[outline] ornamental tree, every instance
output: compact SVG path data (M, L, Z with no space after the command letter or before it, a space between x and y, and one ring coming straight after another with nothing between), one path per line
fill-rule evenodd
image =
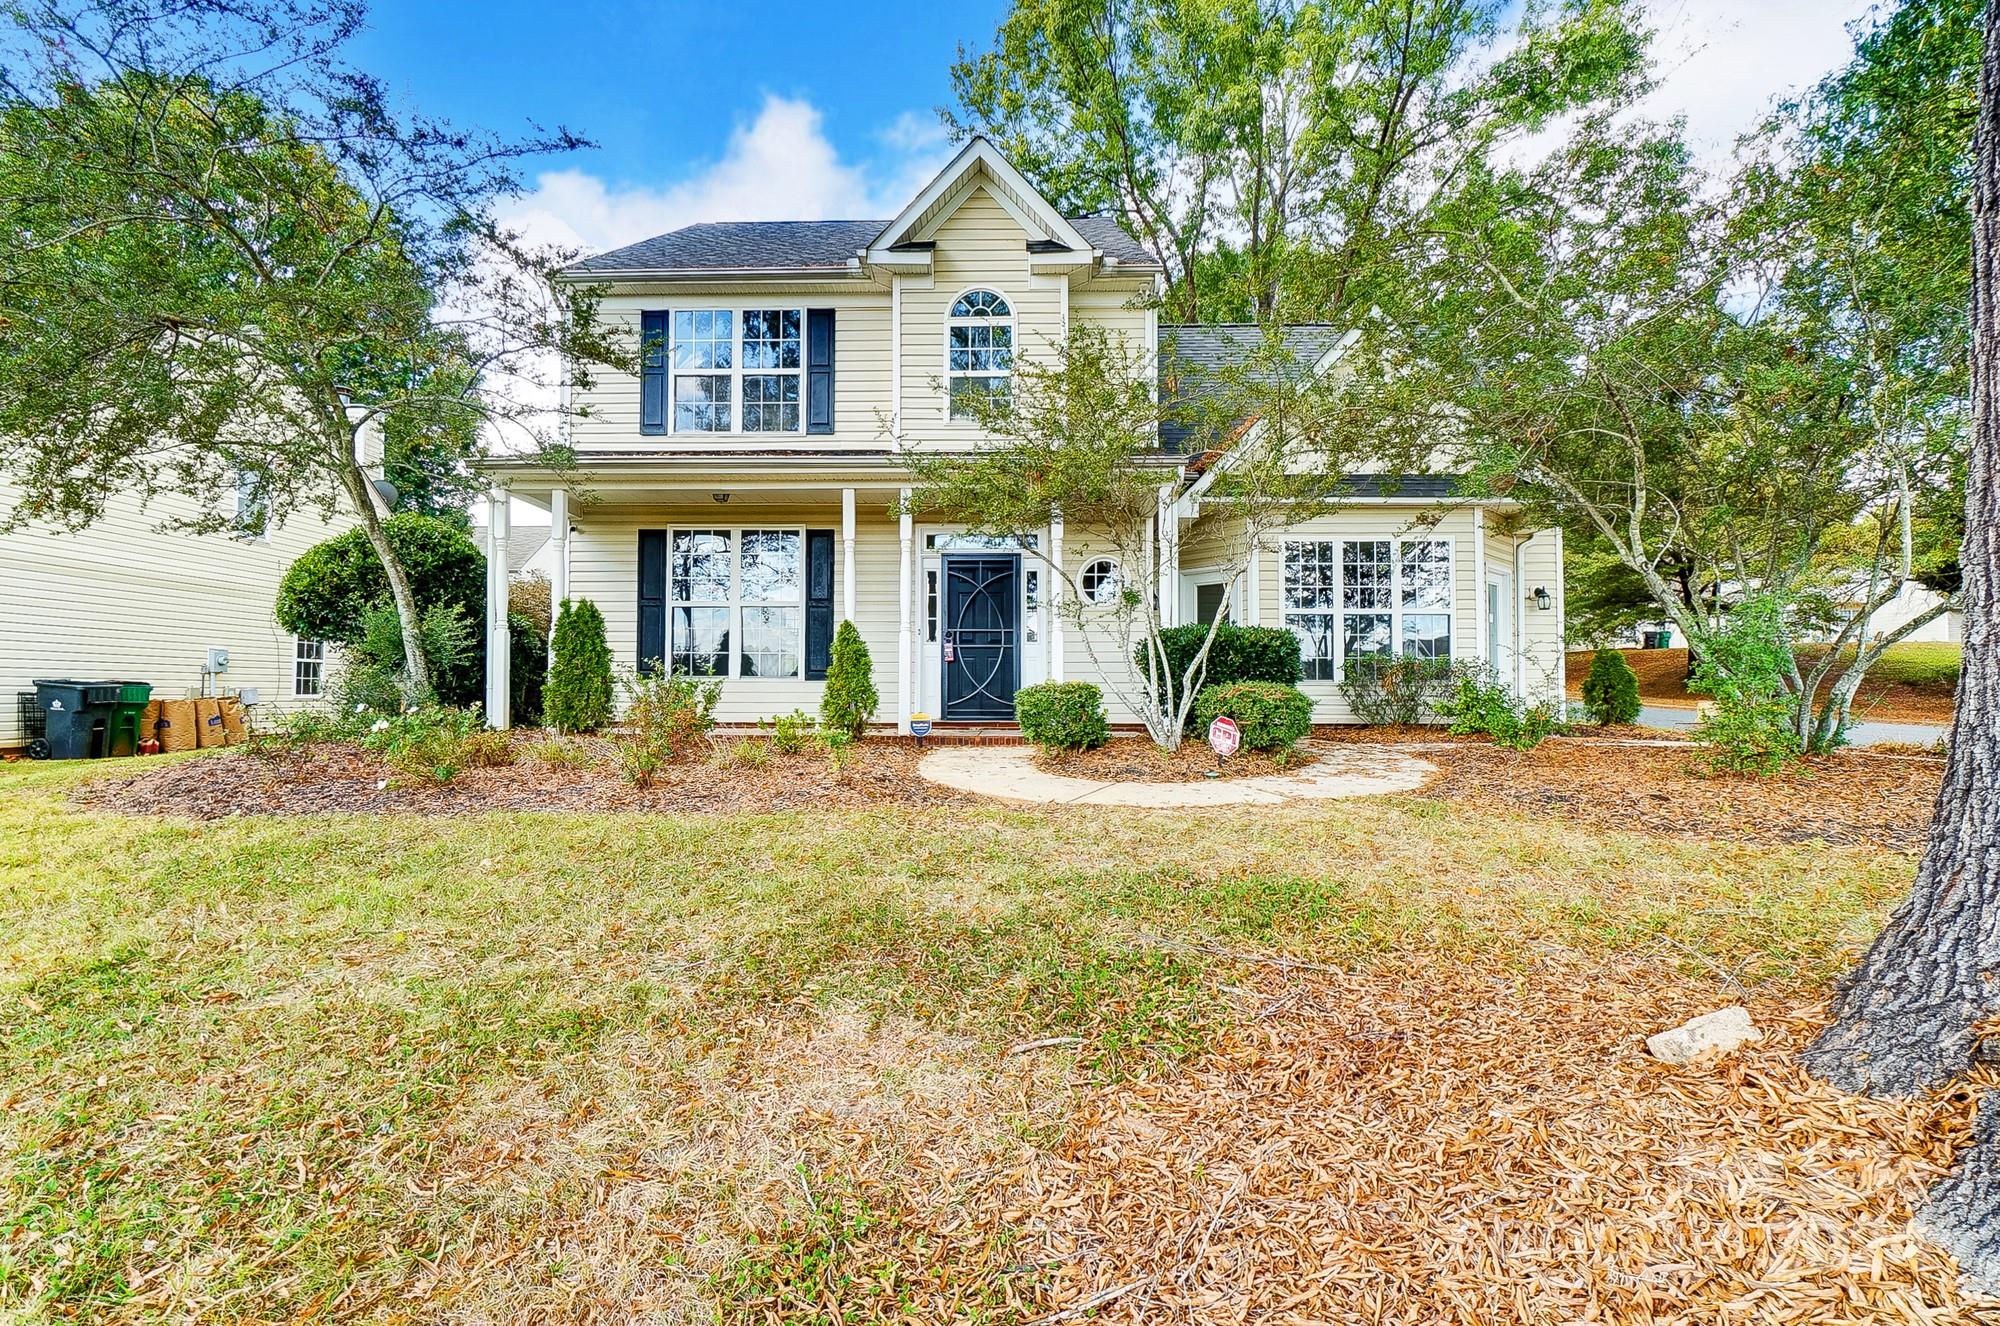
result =
M184 493L214 509L182 524L203 531L231 525L222 498L248 486L271 522L301 511L354 518L378 556L405 640L407 695L429 691L415 592L384 527L391 507L370 469L372 438L382 436L403 480L460 470L452 453L494 443L547 448L553 366L621 363L626 352L600 334L593 291L547 279L569 255L532 248L495 220L494 200L518 189L523 159L582 145L567 130L507 141L397 111L380 82L338 58L363 19L359 0L193 0L162 8L114 0L42 0L5 8L0 59L0 468L22 491L4 522L88 526L114 494Z

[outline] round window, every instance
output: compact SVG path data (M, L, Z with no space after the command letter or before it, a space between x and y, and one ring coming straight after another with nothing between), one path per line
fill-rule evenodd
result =
M1110 558L1099 558L1088 563L1084 568L1079 579L1080 592L1087 603L1098 606L1110 605L1116 601L1122 589L1122 576L1117 562Z

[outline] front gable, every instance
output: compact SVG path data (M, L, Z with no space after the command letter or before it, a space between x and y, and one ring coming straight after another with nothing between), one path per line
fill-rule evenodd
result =
M1086 263L1099 255L1073 222L1061 215L984 137L976 137L870 242L864 260L896 270L920 269L938 234L969 201L982 194L1007 214L1020 229L1023 244L1049 258L1066 254L1069 263Z

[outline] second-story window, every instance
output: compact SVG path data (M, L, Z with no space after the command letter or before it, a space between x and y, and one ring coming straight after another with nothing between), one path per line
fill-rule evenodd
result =
M1010 393L1013 341L1013 320L1010 306L999 294L988 290L972 290L961 296L951 307L947 332L947 377L950 417L954 419L977 419L979 400L1005 401Z
M798 309L686 309L672 315L673 429L674 433L799 432L801 427L801 354L803 313Z

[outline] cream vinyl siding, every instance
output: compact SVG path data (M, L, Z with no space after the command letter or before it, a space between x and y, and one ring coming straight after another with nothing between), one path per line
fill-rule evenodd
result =
M1522 629L1523 684L1530 699L1546 703L1560 703L1564 697L1564 654L1561 636L1563 609L1563 582L1558 532L1542 529L1520 547L1520 576L1516 591ZM1547 588L1555 604L1545 612L1534 605L1533 593L1537 587ZM1510 553L1506 540L1494 540L1488 548L1488 564Z
M837 625L843 598L840 503L837 494L824 506L703 505L592 508L577 515L570 550L569 596L592 599L604 616L615 670L622 675L636 668L638 619L638 532L643 529L708 528L751 529L832 529L835 533L834 602ZM855 555L857 589L855 622L870 652L879 699L875 722L893 724L897 713L898 526L864 502L857 511ZM801 708L816 715L824 687L823 680L725 678L716 717L723 723L750 723ZM732 636L732 650L741 643Z
M304 703L293 698L294 640L275 621L272 608L283 572L301 552L353 524L298 516L259 540L162 532L160 522L197 511L187 499L160 498L142 512L132 501L116 500L102 519L75 535L40 526L0 535L0 745L20 741L15 695L39 677L100 678L149 682L158 696L174 698L199 691L203 663L211 645L230 650L231 668L218 680L224 689L257 688L259 716L266 716ZM18 490L0 483L0 512L11 509Z
M1107 715L1112 723L1134 723L1140 721L1136 713L1114 693L1114 684L1125 688L1129 694L1136 692L1129 648L1121 644L1117 608L1081 607L1081 631L1076 616L1066 610L1063 615L1065 680L1090 682L1102 687ZM1080 581L1083 569L1098 557L1112 557L1120 562L1120 569L1127 586L1146 574L1144 568L1128 565L1086 530L1069 527L1065 532L1063 563L1073 581ZM1134 622L1133 647L1143 638L1143 626ZM1064 591L1066 597L1073 591L1066 585Z
M635 353L639 344L641 312L651 310L732 308L829 308L835 310L835 433L639 433L639 380L634 374L594 367L590 390L572 390L572 404L589 413L570 422L571 441L580 449L740 448L765 451L775 446L851 446L878 449L888 444L885 420L890 407L890 293L879 287L828 292L823 287L736 286L718 292L692 293L677 289L651 294L606 295L599 313Z
M1137 287L1121 282L1100 282L1073 288L1069 298L1069 314L1072 327L1094 325L1126 338L1133 347L1146 346L1149 333L1149 310L1142 302L1151 292L1151 284Z

